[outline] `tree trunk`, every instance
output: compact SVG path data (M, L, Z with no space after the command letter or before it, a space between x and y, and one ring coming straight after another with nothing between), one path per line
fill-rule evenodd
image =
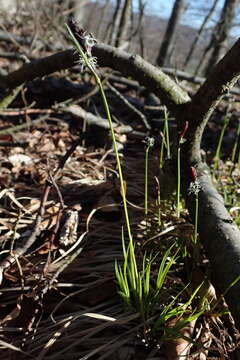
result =
M222 55L227 38L228 39L235 13L236 8L240 0L225 0L225 2L221 14L220 19L212 35L211 42L210 42L212 49L213 47L212 53L208 62L205 68L204 73L206 75L211 71L213 66L215 65Z
M129 36L129 32L131 24L131 16L132 0L125 0L122 12L119 26L118 31L116 42L116 47L120 47L121 46L128 40Z
M145 17L144 12L145 14L145 9L146 3L142 1L144 0L139 0L138 2L139 12L139 16L137 30L138 30L139 38L140 54L143 58L145 57L145 53L144 38L144 29Z
M113 18L110 23L108 27L108 31L109 35L106 37L110 36L109 37L108 43L113 46L116 44L117 35L121 17L122 10L121 5L122 0L117 0L115 9L113 14Z
M73 12L74 16L79 24L84 28L87 24L87 19L86 8L87 6L90 2L90 0L74 0L72 6L73 4Z
M110 0L105 0L105 3L101 9L100 8L101 13L98 25L96 31L96 37L101 40L103 41L105 36L104 34L104 30L105 26L106 26L104 22L106 15L107 12L109 8L110 2Z
M171 52L171 48L173 44L176 27L185 8L185 0L175 0L175 2L172 11L164 36L159 52L157 59L157 63L161 68L165 64L168 58L169 53Z
M214 0L212 6L205 17L202 24L197 33L197 34L192 43L189 51L186 57L184 64L184 68L185 68L191 59L197 44L200 37L208 22L212 15L215 10L215 9L219 0Z

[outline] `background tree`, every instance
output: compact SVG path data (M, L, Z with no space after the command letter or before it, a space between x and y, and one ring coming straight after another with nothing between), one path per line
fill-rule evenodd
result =
M117 36L116 43L116 47L120 47L121 46L128 40L129 36L129 32L131 25L131 14L132 4L132 0L125 0L124 2L120 20Z
M97 38L101 40L105 40L105 35L106 37L105 30L105 22L106 16L108 12L109 8L111 5L111 4L110 0L106 0L102 7L101 6L100 12L101 10L101 15L99 18L98 24L96 30L96 34L95 34Z
M208 74L212 68L220 58L226 44L227 39L228 39L233 22L234 17L236 8L239 3L239 0L225 0L225 2L221 12L220 18L212 34L210 41L208 45L205 49L202 58L199 63L195 71L195 76L199 71L205 58L208 52L212 50L211 55L205 67L204 71L204 75Z
M180 19L182 14L186 8L186 5L185 0L175 0L171 15L169 20L160 49L158 55L157 60L157 64L162 67L166 63L168 62L168 58L172 48L174 42L174 38L176 27Z
M113 46L117 44L116 43L117 35L121 17L122 11L121 3L122 5L122 0L116 0L116 3L112 18L108 25L106 39L109 44Z
M198 41L204 30L208 22L213 14L215 10L219 0L214 0L212 5L205 17L191 45L189 51L187 55L184 63L184 67L186 67L190 61L193 55L195 49L197 45Z
M74 16L77 20L81 26L85 27L87 23L87 7L90 3L90 0L74 0L71 5L73 9L73 12Z
M138 2L139 12L139 16L138 25L136 30L139 35L140 54L143 58L145 57L145 53L144 38L144 29L145 17L145 13L146 1L144 2L143 0L139 0Z

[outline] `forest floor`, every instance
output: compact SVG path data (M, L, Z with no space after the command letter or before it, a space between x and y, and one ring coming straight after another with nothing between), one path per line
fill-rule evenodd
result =
M0 212L0 239L1 243L0 266L3 278L0 292L1 324L0 351L1 359L126 359L239 359L239 336L221 293L217 294L211 283L209 262L200 243L194 241L194 227L182 200L180 217L177 216L173 177L167 165L164 131L166 112L159 99L134 82L108 70L102 71L103 82L113 118L125 183L130 223L134 241L138 270L144 274L142 266L144 257L151 258L151 285L154 289L158 275L159 265L167 251L172 246L171 258L177 250L178 254L167 274L153 313L144 319L131 303L127 307L120 294L115 271L115 262L123 263L122 239L125 232L121 193L112 142L97 86L89 73L81 73L77 65L74 69L33 81L22 87L8 108L0 108ZM213 178L234 220L240 225L240 208L239 109L240 98L233 97L230 106L228 99L221 103L208 124L203 141L203 155L212 168ZM149 152L148 187L148 215L145 214L146 179L145 174L146 140L149 136L156 141ZM181 316L163 317L163 308L175 309L183 304L187 306ZM170 143L173 143L176 126L170 114L169 123ZM190 319L180 328L175 327L186 315ZM223 124L227 122L226 129L219 144ZM220 145L221 160L215 153ZM160 326L155 326L160 317Z

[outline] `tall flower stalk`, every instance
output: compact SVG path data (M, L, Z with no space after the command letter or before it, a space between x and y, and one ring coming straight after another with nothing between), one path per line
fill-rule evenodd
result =
M164 149L166 148L167 154L167 159L170 159L171 155L170 149L169 132L169 114L166 107L164 107L164 127L162 135L162 139L160 151L160 168L162 168L164 163L163 157L164 153Z
M184 127L182 132L180 133L178 146L177 157L177 218L181 217L180 216L180 203L181 185L181 146L185 141L185 135L187 131L188 127L188 122L187 120L184 124Z
M92 47L96 44L96 41L91 34L89 34L82 29L78 27L76 22L72 18L66 26L72 41L76 49L80 56L80 64L87 67L90 71L94 77L97 84L99 88L100 94L102 98L103 104L107 117L109 124L110 132L113 143L115 153L120 184L124 210L126 224L130 246L130 252L134 251L133 246L133 242L128 213L126 195L126 191L122 171L120 159L115 135L110 111L105 93L102 84L101 80L96 71L96 59L91 55L91 51Z
M144 212L145 218L148 214L148 177L149 159L149 151L154 145L154 138L148 137L145 141L146 145L145 160L145 195L144 208Z
M236 159L236 153L238 145L240 134L240 120L239 120L237 129L237 133L235 142L233 148L231 159L233 163L234 163L234 162Z
M157 209L157 218L158 226L161 226L161 199L160 184L159 180L156 176L155 178L157 185L157 197L156 201Z
M166 139L167 153L167 159L170 159L171 155L170 150L169 131L169 112L168 112L166 107L164 107L164 127L166 135Z
M232 115L226 114L223 121L224 123L222 128L221 131L217 147L215 155L214 167L214 171L216 171L218 168L219 162L221 155L221 151L223 139L224 135Z
M188 192L190 196L191 194L195 196L195 208L194 227L194 235L193 240L194 244L196 244L198 239L198 223L199 205L199 198L198 196L201 189L200 183L198 179L196 169L193 167L191 167L191 176L192 182L191 180Z

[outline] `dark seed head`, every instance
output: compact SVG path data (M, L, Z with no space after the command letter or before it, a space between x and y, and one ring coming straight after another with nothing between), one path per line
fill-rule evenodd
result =
M68 21L68 25L72 32L74 36L78 41L85 51L87 52L88 50L86 46L86 42L85 39L87 35L87 32L83 29L78 26L77 21L73 18L75 17L70 17Z

